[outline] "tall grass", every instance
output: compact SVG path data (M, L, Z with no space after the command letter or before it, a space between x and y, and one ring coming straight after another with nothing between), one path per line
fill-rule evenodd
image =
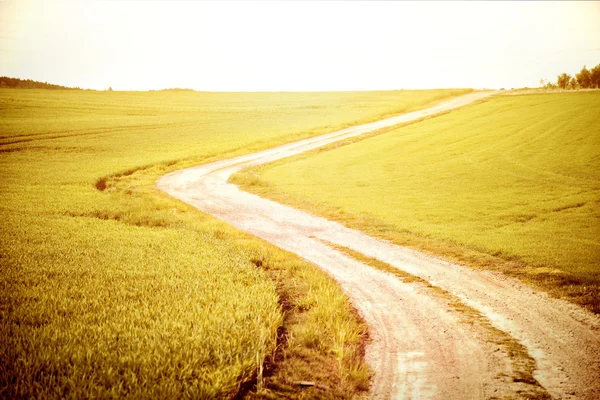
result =
M252 171L252 177L239 176L234 178L250 190L338 219L358 228L394 241L460 260L484 268L496 268L542 286L556 295L566 297L595 311L600 311L600 190L598 183L600 176L600 91L589 92L519 95L496 97L486 102L344 146L300 156Z
M299 374L285 364L304 363L312 378L334 358L330 353L338 326L349 323L354 333L335 348L348 353L358 352L361 326L339 289L323 273L295 258L267 246L262 250L263 264L254 263L258 242L152 189L155 180L164 173L184 166L248 152L389 114L461 92L453 91L346 93L256 93L236 94L171 92L141 93L20 90L4 89L0 91L0 260L0 394L4 397L102 397L201 398L232 397L245 382L255 380L276 349L282 329L290 331L287 349L294 357L282 358L278 372L269 368L257 396L276 391L276 385L290 385L299 396L304 395L292 384ZM350 396L360 384L340 385L342 373L321 374L328 387L326 397ZM313 292L317 304L309 310L297 305L311 298ZM311 335L319 340L312 351L305 346ZM360 372L360 354L342 364L357 363ZM303 361L296 360L305 350L310 357ZM367 373L359 372L364 386ZM328 321L325 315L336 314Z

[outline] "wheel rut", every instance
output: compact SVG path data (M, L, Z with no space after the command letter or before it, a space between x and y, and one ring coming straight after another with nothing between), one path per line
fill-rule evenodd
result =
M549 397L593 399L600 398L600 322L597 317L571 304L545 296L514 280L498 274L475 270L395 245L333 222L242 191L227 181L232 174L244 168L266 163L369 132L441 113L489 96L495 92L476 92L437 104L429 108L350 128L256 153L173 172L157 181L158 188L200 210L286 250L295 253L325 270L340 284L369 326L371 341L366 348L366 359L375 372L370 397L380 399L460 399ZM418 279L402 279L392 272L372 267L368 261L352 256L351 251Z

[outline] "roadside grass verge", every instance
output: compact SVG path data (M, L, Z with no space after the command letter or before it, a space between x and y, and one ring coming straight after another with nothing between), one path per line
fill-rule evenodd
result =
M338 287L318 268L243 234L159 192L153 186L158 177L173 170L221 158L230 157L423 106L429 102L467 91L424 91L356 93L142 93L16 90L0 89L0 216L3 222L0 227L0 396L5 397L118 397L167 398L176 397L229 398L244 388L247 396L302 398L306 397L349 398L367 388L369 372L362 363L361 346L366 331ZM313 379L319 386L300 389L296 381Z
M365 396L370 384L371 371L363 362L365 344L368 340L368 328L357 314L335 281L319 268L295 255L279 249L266 242L239 231L208 215L200 213L191 206L173 199L151 185L166 172L165 166L155 166L107 180L107 195L127 193L130 198L145 199L139 203L151 207L136 214L122 215L117 209L106 218L137 222L141 217L147 222L149 216L155 218L149 225L160 226L165 224L165 219L171 219L170 225L208 233L222 243L243 254L242 258L267 276L276 289L281 318L277 331L276 349L261 354L264 358L249 379L241 385L237 398L278 399L314 398L331 399L347 399ZM163 210L163 216L159 217L150 210L154 208ZM302 382L309 382L311 386L303 386Z
M258 244L253 238L248 246L256 249L252 261L263 269L276 284L284 314L284 321L280 329L279 351L271 355L266 360L267 369L262 379L243 396L247 398L260 399L333 398L346 399L366 396L370 383L371 371L363 362L365 345L367 340L367 327L358 316L335 282L315 266L292 255L262 243Z
M418 249L479 268L498 270L521 279L556 296L570 300L596 313L600 312L600 213L600 160L597 153L600 143L600 91L497 96L485 102L417 123L300 155L264 166L246 170L232 177L233 182L254 193L340 221L349 226L402 245Z

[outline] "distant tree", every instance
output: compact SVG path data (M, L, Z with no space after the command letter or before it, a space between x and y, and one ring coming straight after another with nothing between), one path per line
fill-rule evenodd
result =
M568 85L568 89L578 89L580 87L578 83L578 82L575 77L571 77Z
M576 74L576 79L578 83L581 88L590 88L591 86L591 74L589 70L584 66L578 74Z
M600 88L600 64L599 64L593 68L590 72L590 87L593 88Z
M563 73L559 75L557 79L557 86L562 89L567 89L571 80L571 76L566 73Z
M110 91L113 91L112 87L110 87L106 90Z
M80 89L78 88L66 87L45 82L41 82L28 79L24 80L24 79L5 77L7 76L0 76L0 87L5 88L14 88L37 89Z

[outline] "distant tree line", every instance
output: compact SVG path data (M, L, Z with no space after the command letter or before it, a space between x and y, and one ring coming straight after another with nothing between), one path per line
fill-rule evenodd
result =
M46 82L41 82L29 79L11 78L12 77L0 76L0 88L13 88L36 89L51 89L74 90L93 90L91 89L83 89L79 87L67 87ZM195 89L183 88L168 88L166 89L154 90L150 90L150 92L154 92L171 91L175 92L186 91L195 92ZM114 90L110 87L106 90L111 92Z
M0 88L16 88L39 89L59 89L78 90L82 89L78 87L67 87L49 83L45 82L41 82L29 79L9 78L11 77L2 76L0 79Z
M557 78L556 83L552 82L546 82L543 78L541 81L542 86L546 88L553 89L557 88L564 89L577 89L600 88L600 64L589 70L584 66L581 71L573 76L566 73L561 73Z

